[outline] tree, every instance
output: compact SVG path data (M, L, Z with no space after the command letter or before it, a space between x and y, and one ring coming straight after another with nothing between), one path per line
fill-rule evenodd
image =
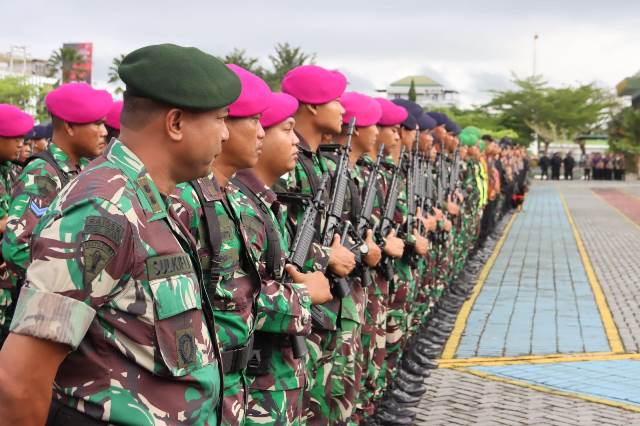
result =
M120 94L124 92L124 89L120 86L121 80L118 71L121 63L125 56L126 55L122 54L113 58L111 66L109 67L108 76L108 82L111 84L118 84L118 86L115 90L115 94Z
M235 64L259 76L264 79L266 73L263 67L258 64L259 59L254 57L248 57L245 49L234 48L231 52L225 55L222 59L223 62L227 64Z
M623 153L628 157L635 157L636 170L640 172L640 110L631 107L627 107L612 115L608 125L609 144L611 149L615 152Z
M411 81L410 86L408 93L408 99L411 101L415 102L417 97L414 79L412 77Z
M575 87L552 88L539 76L522 79L515 77L513 81L518 89L508 91L494 92L495 96L485 107L497 113L498 122L501 126L515 130L522 142L528 145L532 140L533 133L537 134L547 149L549 144L554 141L565 140L574 140L578 134L587 134L602 128L611 108L617 104L611 93L593 84L585 84Z
M50 115L46 107L45 98L48 93L54 89L54 85L46 84L36 88L36 107L35 118L37 122L42 123L50 120Z
M85 57L75 49L63 47L53 51L48 60L49 74L50 77L58 77L57 86L61 83L68 83L71 79L72 73L75 73L80 80L86 71L76 66L85 62Z
M289 43L285 42L286 43L278 43L275 47L275 54L269 56L273 70L265 75L265 79L269 85L273 90L280 90L280 85L283 78L286 73L295 67L307 64L314 64L316 55L314 54L307 54L303 52L301 47L292 47Z
M37 92L36 86L28 83L25 77L10 76L0 79L0 103L12 104L24 110L29 107L33 98Z

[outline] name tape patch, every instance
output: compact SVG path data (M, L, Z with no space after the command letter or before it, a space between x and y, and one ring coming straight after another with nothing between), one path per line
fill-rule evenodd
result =
M147 265L148 279L151 280L169 277L175 275L186 274L194 272L189 254L181 254L158 256L147 259L146 264Z

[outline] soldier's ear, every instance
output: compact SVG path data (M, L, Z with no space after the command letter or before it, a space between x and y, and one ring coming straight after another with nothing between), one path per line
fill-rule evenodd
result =
M310 114L314 116L318 114L317 106L308 104L305 104L304 107Z
M170 139L177 141L182 140L184 135L183 130L185 115L183 110L173 108L166 112L165 119L165 130Z
M65 131L69 136L73 136L75 135L75 131L74 126L67 122L63 122L63 127Z

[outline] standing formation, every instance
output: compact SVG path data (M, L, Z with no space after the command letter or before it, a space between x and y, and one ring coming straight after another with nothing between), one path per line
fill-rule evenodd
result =
M457 302L465 299L458 284L468 258L492 232L499 217L523 201L527 185L528 163L523 150L483 140L478 128L460 128L442 112L426 112L412 101L379 99L347 90L348 82L343 74L314 65L298 66L284 76L281 93L273 93L261 78L234 64L225 64L198 49L166 44L141 48L125 56L118 72L126 86L123 102L113 102L110 95L81 83L62 85L46 97L54 131L47 149L21 160L23 142L33 127L33 119L13 106L0 105L0 211L3 236L0 305L3 347L0 353L0 424L245 425L286 425L408 424L413 420L410 409L426 390L422 382L433 368Z

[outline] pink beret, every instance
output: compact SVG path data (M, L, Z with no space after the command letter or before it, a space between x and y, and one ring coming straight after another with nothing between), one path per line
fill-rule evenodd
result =
M282 91L293 96L301 102L314 105L324 104L339 98L345 91L347 84L347 80L345 76L338 71L333 71L314 65L303 65L293 69L286 74L282 82Z
M269 107L264 111L261 117L260 122L264 129L280 123L294 115L298 108L299 102L293 97L284 93L272 93L271 95Z
M120 130L120 118L123 107L123 101L117 101L113 103L113 104L109 112L106 117L105 124L113 129Z
M345 124L349 122L352 117L356 117L356 127L365 127L377 124L381 116L382 112L381 107L375 99L363 94L355 92L346 92L340 98L340 102L345 110L345 114L343 114L343 121Z
M46 97L45 101L47 108L52 115L66 122L82 124L90 123L102 120L106 117L113 103L112 97L107 91L94 89L89 84L83 83L68 83L62 85L49 93Z
M229 117L239 117L237 118L248 117L263 113L268 108L271 97L271 91L267 84L259 77L252 73L234 64L227 64L227 67L233 71L238 77L241 83L241 92L239 98L229 106Z
M394 126L400 124L406 120L408 116L408 111L404 108L397 105L387 99L383 98L375 98L381 107L382 111L382 115L377 124L381 126Z
M6 138L20 137L25 135L34 127L34 119L28 114L24 112L17 107L7 104L0 104L0 137L8 137Z

